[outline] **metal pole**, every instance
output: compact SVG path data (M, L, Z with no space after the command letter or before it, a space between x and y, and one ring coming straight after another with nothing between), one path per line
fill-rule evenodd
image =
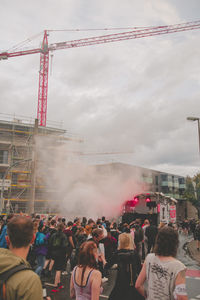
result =
M199 118L197 119L198 125L198 130L199 144L199 156L200 154L200 119Z
M35 119L34 133L33 138L33 142L32 159L31 177L31 183L30 198L28 208L28 212L29 214L33 214L34 212L35 196L36 180L36 137L38 133L38 119Z

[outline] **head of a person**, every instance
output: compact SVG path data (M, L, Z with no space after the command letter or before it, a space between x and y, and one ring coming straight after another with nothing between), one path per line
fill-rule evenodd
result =
M73 222L72 221L68 221L67 225L68 227L72 227L73 226Z
M65 227L63 223L62 222L58 224L57 228L58 232L62 232L63 231Z
M115 221L112 226L113 229L117 229L117 223Z
M56 227L56 221L57 220L53 219L50 221L50 225L54 227L55 225Z
M177 252L179 243L178 233L172 227L166 226L160 229L159 229L155 244L154 250L155 254L159 255L160 256L169 256L176 257Z
M80 247L79 251L78 264L80 267L84 267L88 266L92 268L97 268L97 261L98 255L96 243L92 241L85 241Z
M144 225L149 226L150 224L149 220L147 219L144 220Z
M106 219L105 216L102 216L102 222L105 222Z
M28 218L24 216L15 216L17 217L13 217L8 224L7 229L7 230L9 241L12 245L13 248L25 248L29 246L33 238L34 227L31 218Z
M119 235L119 244L118 248L119 250L122 249L129 249L131 250L135 248L135 246L132 235L129 233L123 233Z
M40 221L38 228L39 233L40 232L43 232L45 229L45 225L43 221Z
M87 223L87 219L88 218L84 217L82 219L82 224L86 224Z
M90 225L92 227L95 223L93 219L89 219L88 221L88 225Z
M78 217L74 219L74 224L79 225L80 225L80 222L81 224L80 217L79 219Z
M104 238L104 234L102 229L98 228L96 228L92 230L92 236L95 242L98 242Z

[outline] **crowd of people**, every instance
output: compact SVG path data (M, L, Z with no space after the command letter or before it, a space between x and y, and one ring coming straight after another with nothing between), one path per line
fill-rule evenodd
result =
M2 219L0 225L0 280L3 273L17 265L25 265L28 269L18 272L10 277L6 283L6 291L7 299L42 299L42 285L44 280L52 286L51 293L59 293L64 287L65 275L71 273L70 290L70 297L79 300L98 300L102 291L102 284L108 281L109 273L111 268L117 268L117 274L114 286L109 296L109 300L134 299L139 300L146 299L170 299L187 300L185 281L185 266L175 258L178 247L178 230L182 230L186 234L191 231L197 241L197 246L199 250L200 236L200 223L184 221L178 228L172 224L167 224L162 223L157 226L148 219L144 220L137 219L130 223L121 223L111 222L104 217L96 220L83 218L76 218L72 221L66 222L66 219L53 216L42 218L38 215L30 217L9 215L6 220ZM18 289L19 296L14 298L15 289ZM146 280L148 288L143 288ZM27 278L20 284L22 278Z

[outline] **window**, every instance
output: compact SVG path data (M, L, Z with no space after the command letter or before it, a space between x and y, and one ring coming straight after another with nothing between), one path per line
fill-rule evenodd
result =
M155 182L157 186L158 184L158 176L155 176Z
M6 150L0 150L0 164L8 164L8 151Z
M168 181L168 175L164 174L161 174L161 180L164 181Z
M178 178L179 182L179 184L185 184L185 178L182 177L183 178L179 177L181 178Z

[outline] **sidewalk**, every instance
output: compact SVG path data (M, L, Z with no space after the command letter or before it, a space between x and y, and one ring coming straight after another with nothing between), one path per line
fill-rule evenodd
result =
M197 242L195 240L191 240L193 241L189 242L187 246L189 253L194 260L196 260L200 265L200 251L198 250L197 249Z

